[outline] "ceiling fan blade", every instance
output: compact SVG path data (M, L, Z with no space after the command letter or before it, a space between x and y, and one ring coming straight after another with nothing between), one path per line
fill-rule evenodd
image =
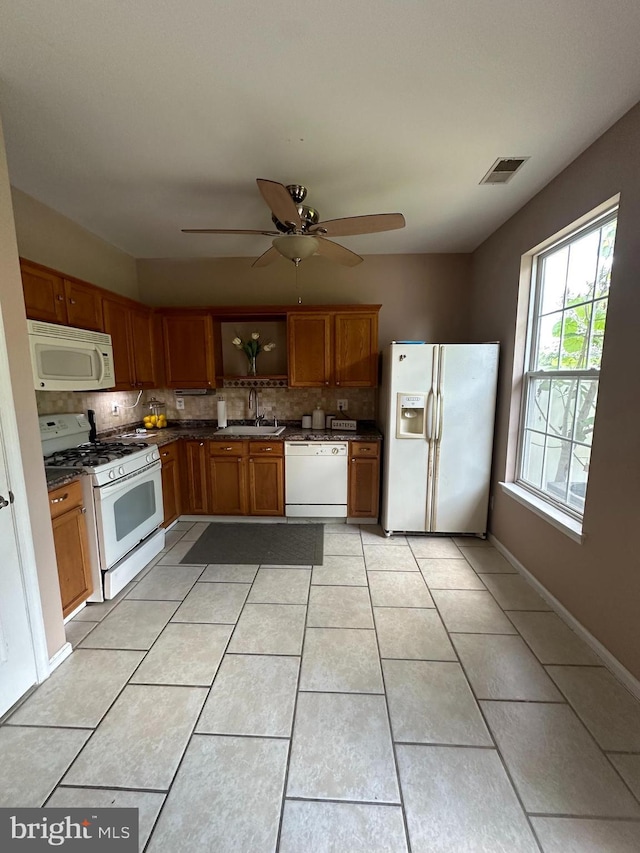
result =
M284 185L280 183L264 179L257 179L258 187L265 201L275 216L281 223L290 224L297 229L301 228L301 219L296 205L288 191Z
M318 233L329 236L347 236L374 233L399 229L405 227L405 220L403 215L399 213L392 213L388 214L377 214L343 218L321 222L309 228L307 233L318 234Z
M259 257L253 262L252 267L263 267L268 265L274 261L281 256L280 254L275 248L271 247L266 251Z
M241 235L253 235L278 236L280 232L276 231L258 230L221 229L181 229L182 233L216 234Z
M318 248L317 253L326 257L338 263L348 266L354 266L362 262L363 258L345 247L341 245L326 239L318 238Z

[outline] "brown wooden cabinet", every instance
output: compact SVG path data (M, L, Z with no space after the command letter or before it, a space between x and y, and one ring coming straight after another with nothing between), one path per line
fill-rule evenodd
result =
M182 469L180 478L182 487L181 491L183 512L187 514L204 514L208 512L209 501L208 476L207 441L188 440L183 442L182 461Z
M247 455L247 442L243 441L217 442L212 440L209 444L209 474L211 490L209 506L209 513L216 515L246 515L248 508L246 475Z
M116 385L113 390L130 390L134 388L157 388L155 364L152 319L152 311L144 306L114 295L103 298L102 305L104 324L104 331L111 335L113 347Z
M166 380L167 388L201 388L214 387L216 382L216 371L214 343L214 324L209 312L171 310L162 313L162 330Z
M64 284L68 325L80 328L103 332L102 301L102 295L101 290L87 283L64 278Z
M330 313L298 312L288 315L287 322L289 387L323 387L332 384L332 317Z
M249 514L263 516L284 516L284 442L251 441L249 445L248 480L249 506Z
M49 499L63 611L65 618L91 595L93 588L89 560L88 544L81 483L75 481L49 493Z
M348 494L348 503L347 516L355 518L377 518L379 509L380 465L380 442L350 441L349 446Z
M28 318L103 332L102 299L102 290L88 283L65 277L55 271L21 258L20 263L26 312Z
M348 388L376 387L377 382L378 320L378 305L374 310L362 310L315 312L290 312L287 319L289 387L317 387L332 386Z
M180 467L180 442L175 441L161 447L159 451L162 464L162 480L164 515L163 527L166 527L179 517L182 511Z

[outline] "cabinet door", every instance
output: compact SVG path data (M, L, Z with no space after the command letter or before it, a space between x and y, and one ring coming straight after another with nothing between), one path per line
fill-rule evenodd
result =
M284 516L284 460L280 457L253 457L249 457L249 514L261 516Z
M162 478L164 517L163 527L167 526L180 516L181 512L180 473L178 442L163 446L160 450L160 456L162 463Z
M183 456L184 463L181 476L182 488L183 511L188 514L204 514L208 512L207 451L206 442L186 441L184 445Z
M133 360L136 386L140 388L156 388L156 383L152 320L152 311L144 306L130 308L129 317L131 340L131 348Z
M331 336L332 314L293 312L288 315L287 327L288 343L288 367L290 387L323 387L331 384L332 379Z
M67 320L63 279L59 276L30 265L26 261L21 261L20 266L21 271L26 312L27 318L52 323L65 324Z
M350 451L348 497L348 517L363 518L377 518L379 507L379 442L350 442Z
M246 463L245 457L235 456L224 457L220 456L211 456L210 461L210 475L211 489L210 512L215 515L245 515L247 511Z
M378 321L377 313L336 313L334 324L334 351L335 355L334 372L334 385L346 388L373 387L377 385Z
M213 337L213 323L210 314L171 314L162 316L166 379L169 388L201 388L215 386L215 375Z
M131 349L129 314L129 306L125 303L116 299L108 299L104 298L103 305L104 331L111 335L112 340L116 385L112 390L125 391L131 390L135 385L134 368Z
M59 516L52 521L55 548L63 611L64 618L91 595L93 588L89 564L87 534L83 507L77 506L71 510Z
M70 326L98 331L103 331L102 302L102 295L100 290L89 284L64 279L64 285L67 309L67 321Z

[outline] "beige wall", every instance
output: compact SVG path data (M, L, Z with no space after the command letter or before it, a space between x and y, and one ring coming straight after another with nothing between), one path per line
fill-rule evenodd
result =
M21 282L8 176L2 132L0 127L0 306L8 352L10 377L20 439L19 447L7 447L8 453L20 453L27 487L28 507L31 523L48 651L51 657L66 643L62 619L62 612L55 555L38 426L35 393L32 380L25 313Z
M379 341L381 347L393 339L465 341L468 330L468 304L470 281L470 256L460 254L424 255L370 255L356 268L347 268L316 257L303 261L299 268L297 288L294 265L281 258L269 267L252 270L250 258L184 259L138 259L139 299L149 305L235 305L296 304L300 295L304 304L383 304L380 314Z
M473 333L476 340L493 339L502 341L501 373L495 451L493 494L495 503L489 524L493 534L572 612L574 616L636 676L640 679L640 560L637 543L637 530L640 517L640 374L638 367L640 356L640 171L637 160L640 149L640 105L636 106L481 246L474 255ZM521 360L514 352L520 256L620 191L621 197L592 459L584 521L585 542L579 545L500 491L496 484L509 474L509 455L514 445L509 443L509 413L512 402L516 408Z
M20 256L118 293L136 299L138 294L136 263L134 258L104 241L66 217L17 189L12 187L12 198L18 246Z

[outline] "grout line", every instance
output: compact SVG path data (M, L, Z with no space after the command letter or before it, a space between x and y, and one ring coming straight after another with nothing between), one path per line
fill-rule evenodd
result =
M155 793L163 795L167 795L167 789L149 788L137 788L125 786L111 785L107 786L91 785L61 783L56 786L47 799L47 802L58 788L65 789L97 790L98 791L109 790L128 791L138 793Z
M212 737L238 738L243 738L263 740L289 741L291 736L282 736L262 734L239 733L227 732L195 731L191 734L195 736Z
M454 649L458 659L459 665L473 697L479 714L483 722L490 739L493 743L498 757L516 798L522 810L523 815L538 848L540 853L544 853L542 846L540 842L525 808L524 803L496 740L487 720L466 670L464 665L454 645L451 641L451 633L449 631L436 602L436 609L449 640Z
M299 796L288 796L284 799L291 802L305 802L337 804L347 804L373 806L382 806L388 808L402 809L401 804L397 802L393 803L384 801L376 801L347 799L327 798L319 798Z
M529 817L542 818L577 819L582 820L602 821L601 820L625 823L640 823L640 817L629 817L598 815L592 815L565 813L528 812Z
M302 642L300 650L300 660L298 668L298 673L294 698L294 704L291 722L289 745L284 777L276 843L276 852L280 848L282 829L284 817L284 811L294 738L294 732L296 720L302 670L304 650L306 639L307 626L311 591L311 584L309 583L307 590L307 603L305 607L305 614L302 635Z
M390 714L389 703L383 666L379 639L374 619L374 625L375 639L380 667L380 671L383 688L384 704L385 704L389 735L391 742L392 753L402 817L406 844L408 853L411 853L411 841L409 833L408 823L400 775L396 746L394 739L392 723ZM371 592L369 586L367 588L372 615L374 611L371 599Z

